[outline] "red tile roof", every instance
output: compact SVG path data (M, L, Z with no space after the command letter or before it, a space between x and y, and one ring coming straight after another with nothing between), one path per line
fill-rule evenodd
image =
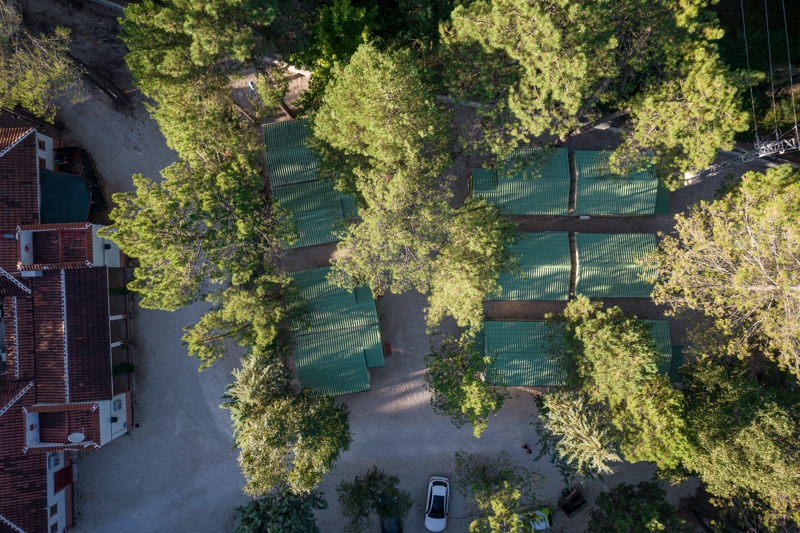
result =
M0 298L3 298L7 296L21 296L30 295L31 291L24 279L13 276L1 268L0 269Z
M66 311L68 334L69 388L70 402L93 401L112 398L112 378L109 318L108 270L104 267L79 270L65 270Z
M0 157L2 157L5 153L13 148L15 144L28 134L32 133L35 129L24 127L16 127L14 128L0 128Z
M93 250L92 231L90 223L81 223L78 227L54 229L50 228L43 230L41 226L31 225L20 227L20 230L27 231L33 230L32 238L34 263L30 265L17 264L19 270L43 270L83 268L89 268L93 259Z
M3 300L5 328L5 342L7 358L7 374L16 379L33 379L35 375L33 325L33 297L8 297Z
M45 532L47 528L47 464L46 455L29 455L22 453L25 446L25 413L22 408L34 403L34 388L29 386L31 382L8 380L7 375L0 377L0 466L0 532L7 531L32 533Z
M17 241L2 238L2 234L14 233L18 224L39 224L39 176L36 152L36 134L28 134L10 146L5 147L7 151L0 157L0 267L10 272L15 270L19 254ZM10 139L15 134L10 134L7 129L0 129L0 139Z
M99 406L95 402L85 404L66 404L58 406L45 406L52 409L40 410L35 406L27 409L28 412L39 412L40 442L66 446L71 446L68 436L75 433L83 433L86 441L90 441L100 444L100 431ZM29 448L28 453L32 452L35 448Z
M64 307L62 295L62 271L45 271L42 277L30 278L33 295L33 319L32 330L23 330L18 322L19 336L30 335L34 341L36 392L36 403L67 403L69 399L66 382L66 358L64 338Z
M4 302L6 317L5 339L7 354L8 374L16 378L36 379L36 399L38 403L55 403L90 402L112 398L113 393L110 349L108 271L105 267L88 269L44 271L42 277L28 278L34 296L7 297ZM66 322L66 340L64 333Z

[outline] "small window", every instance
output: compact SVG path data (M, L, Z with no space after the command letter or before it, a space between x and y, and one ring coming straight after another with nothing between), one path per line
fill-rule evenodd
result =
M53 469L60 465L61 463L61 455L59 454L53 454L48 457L48 467L49 469Z
M49 507L50 519L58 514L58 505L57 503Z
M46 150L46 144L44 140L38 139L37 141L39 150L44 151Z
M51 525L50 526L49 532L52 533L58 533L58 523L55 523Z
M40 158L42 157L38 158L40 168L46 168L47 164L47 162L45 158Z

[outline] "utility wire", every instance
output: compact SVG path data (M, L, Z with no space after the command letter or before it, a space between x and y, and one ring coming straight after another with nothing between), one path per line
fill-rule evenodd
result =
M743 0L740 0L742 14L743 28L743 32L746 56L746 64L749 77L750 71L749 52L746 31L745 14L744 9ZM759 142L757 118L755 108L753 91L752 82L749 85L750 97L751 95L752 114L754 125L756 138L756 142Z
M767 0L764 0L765 13L766 19L766 26L768 45L768 53L770 69L770 75L774 120L776 137L780 138L777 121L777 110L775 100L775 93L772 61L771 54L771 46L769 26L769 20L767 4Z
M787 20L785 9L785 4L784 0L781 0L783 12L787 50L787 57L789 64L789 70L790 90L793 114L794 122L795 135L800 141L800 131L798 131L798 126L796 108L795 104L794 89L792 70L790 45Z

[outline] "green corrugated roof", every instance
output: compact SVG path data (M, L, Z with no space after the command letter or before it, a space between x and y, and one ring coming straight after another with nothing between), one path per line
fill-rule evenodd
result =
M546 321L484 321L484 335L476 342L476 346L486 354L492 356L494 361L493 367L487 373L487 380L492 383L510 386L536 386L545 387L565 385L566 373L553 352L558 350L562 338L552 334ZM676 365L670 340L669 325L666 320L642 320L652 326L651 333L658 349L664 355L657 370L661 373L672 375L675 371L670 367ZM682 364L682 354L679 360Z
M321 209L315 211L295 213L293 219L296 226L297 236L297 240L287 247L292 249L334 242L338 240L336 233L340 226L339 219L342 215L334 209Z
M658 368L659 373L668 374L670 369L670 365L672 357L672 350L668 320L654 320L644 319L641 321L652 325L651 334L659 351L663 356Z
M504 174L508 173L509 169L513 169L513 176L503 176L518 179L539 179L570 180L569 159L567 148L556 148L552 147L545 149L535 147L516 149L509 158L500 165L504 170ZM521 171L514 169L518 158L532 158L532 162Z
M369 325L379 323L376 306L374 300L364 303L357 303L353 295L349 294L344 296L316 299L309 302L309 307L311 314L311 331L296 330L294 335L300 335Z
M336 364L341 362L365 360L368 369L385 365L380 328L379 324L372 324L368 326L300 336L296 337L294 347L297 368L314 366Z
M636 259L640 259L657 248L655 234L608 234L576 233L578 260L580 264L634 264Z
M320 268L292 272L288 274L293 280L299 290L299 296L305 300L310 301L315 299L347 295L353 292L332 283L328 280L332 268L329 266Z
M600 266L596 265L579 265L577 276L576 293L592 298L649 298L652 291L652 285L644 281L640 276L643 271L642 267L635 265L616 265L612 264Z
M355 210L355 204L352 197L342 195L335 190L332 182L321 180L277 187L273 191L273 195L282 206L290 210L293 215L293 219L297 226L298 240L288 248L296 248L337 241L336 231L340 229L341 220L345 215L352 216Z
M333 365L298 368L298 379L303 387L309 387L319 393L330 395L340 395L366 391L370 390L369 373L363 360L343 363Z
M381 339L381 329L378 323L363 327L339 330L300 336L295 339L294 348L295 361L298 367L303 367L332 364L352 360L365 360L368 368L375 368L386 364L383 354L383 343Z
M367 287L357 287L354 291L338 287L328 280L331 266L289 273L298 289L299 297L307 301L311 330L299 330L297 322L293 324L296 367L301 385L310 387L323 394L339 395L369 390L369 375L367 369L385 365L384 356L376 305L371 293Z
M656 248L655 234L598 234L576 233L577 259L577 281L576 292L590 297L603 298L611 297L634 298L645 298L650 296L652 286L641 278L640 273L651 272L653 268L635 264L635 260L644 256Z
M285 208L291 211L293 220L297 227L298 239L288 248L297 248L338 241L336 233L341 228L340 221L343 217L353 217L357 211L355 201L352 197L340 194L335 188L333 182L317 179L319 161L304 144L309 132L305 119L264 125L263 129L266 149L265 156L273 197Z
M332 209L341 211L340 193L336 191L332 182L323 180L289 185L275 188L273 194L280 204L295 213L309 212L324 209Z
M571 263L568 233L556 232L522 234L525 238L511 247L510 251L518 256L521 275L513 275L509 273L501 273L499 280L502 291L499 296L490 296L489 300L557 300L566 301L569 296L569 288Z
M656 202L655 210L655 214L670 214L670 204L671 192L661 180L659 180Z
M375 301L367 287L359 287L352 291L338 287L328 281L327 277L332 267L324 267L316 269L295 272L290 274L299 289L300 297L308 301L308 306L310 314L311 330L298 330L298 321L292 325L296 336L370 325L379 323Z
M268 124L263 125L263 133L266 150L271 152L295 148L305 147L305 140L309 134L309 131L306 119L300 119Z
M566 215L568 211L569 205L570 175L569 170L568 153L565 148L556 148L548 151L543 161L537 162L525 169L510 176L498 176L497 170L473 169L472 186L474 196L482 196L488 201L498 206L504 207L514 214ZM517 151L519 153L535 153L538 149L526 149ZM505 163L501 166L507 167L510 163Z
M485 353L493 357L494 365L487 374L488 382L510 386L555 386L564 385L566 378L565 372L551 352L560 339L552 337L547 323L542 321L485 321L484 325L485 337Z
M268 151L265 155L271 188L298 183L317 180L317 173L319 169L319 161L308 148L296 148L272 152Z
M575 214L586 215L647 215L655 213L658 191L658 181L652 168L623 176L613 175L608 167L608 159L611 153L607 151L575 151L573 155L578 179L576 193Z
M589 179L609 177L617 179L637 181L651 181L656 179L654 167L620 176L612 173L609 167L609 159L612 152L608 151L573 151L578 179Z

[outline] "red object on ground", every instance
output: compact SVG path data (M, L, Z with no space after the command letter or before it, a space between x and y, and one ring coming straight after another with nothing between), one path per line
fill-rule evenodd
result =
M384 350L385 356L391 356L392 354L392 348L390 343L385 343L384 346Z

